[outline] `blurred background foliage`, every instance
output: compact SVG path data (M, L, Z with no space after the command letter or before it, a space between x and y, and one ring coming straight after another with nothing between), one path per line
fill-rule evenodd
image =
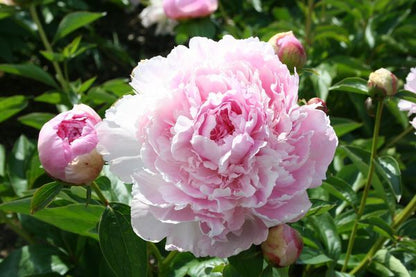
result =
M340 139L340 145L324 186L310 191L314 205L308 216L294 225L304 237L305 248L300 259L289 273L294 276L349 276L339 272L361 194L357 192L364 183L374 121L364 106L365 95L342 91L337 83L348 77L355 77L352 87L363 85L372 71L384 66L398 76L402 85L411 67L416 67L416 5L414 0L323 0L319 1L235 0L220 1L219 9L209 17L178 22L172 34L156 35L156 26L142 27L139 15L148 3L135 4L125 0L35 0L15 1L18 5L0 5L0 201L0 276L114 276L114 264L110 269L100 249L97 225L104 210L95 194L85 210L85 187L64 188L48 208L31 215L29 207L34 190L51 181L40 166L36 148L37 135L42 124L57 114L81 102L91 106L101 115L121 96L133 92L128 84L130 73L138 61L157 55L166 55L175 45L184 44L193 36L204 36L218 40L227 33L239 38L256 36L265 41L278 32L292 31L303 43L308 55L308 63L300 74L300 98L320 97L327 102L330 117ZM416 193L416 140L406 114L398 110L396 98L387 101L381 125L379 152L379 187L370 193L369 203L359 230L349 269L357 265L378 238L386 238L385 252L379 251L361 276L416 276L416 219L412 218L398 228L392 228L394 216ZM195 260L188 252L177 257L172 266L178 276L217 276L214 272L228 276L250 276L236 260L206 259ZM131 185L122 183L105 170L97 182L110 201L129 204ZM261 276L279 276L277 270L262 269L263 261L258 259L244 260L244 254L240 260L257 268L260 263ZM162 241L157 247L165 254Z

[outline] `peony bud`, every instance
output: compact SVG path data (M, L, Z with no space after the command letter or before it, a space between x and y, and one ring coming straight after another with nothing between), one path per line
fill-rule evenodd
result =
M275 35L268 41L273 47L276 54L279 58L281 62L287 65L289 69L293 71L294 67L298 70L302 69L306 62L307 58L306 53L300 41L293 35L292 31L288 31L290 32L279 33Z
M94 180L100 172L104 163L102 157L96 150L96 146L98 142L95 125L102 120L97 113L88 106L82 104L80 105L75 105L73 109L69 111L61 113L44 124L39 134L38 145L39 156L42 166L48 174L55 178L65 182L78 185L88 183Z
M316 108L317 109L321 110L327 114L328 113L328 109L326 103L321 99L317 97L313 97L315 98L311 98L307 103L309 105L317 105Z
M290 265L294 263L298 258L303 248L303 243L302 239L300 235L297 231L286 224L282 224L269 229L269 233L267 239L261 244L261 248L264 256L268 262L277 267L285 267Z
M373 96L375 95L392 96L396 94L398 90L398 81L396 76L388 70L383 68L380 68L370 74L368 82L368 86Z
M203 17L209 15L215 11L218 7L218 0L163 0L163 8L167 17L173 19L178 20L182 19L195 18Z

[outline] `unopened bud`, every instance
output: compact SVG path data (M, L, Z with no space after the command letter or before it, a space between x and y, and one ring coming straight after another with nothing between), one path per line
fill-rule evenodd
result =
M327 114L328 113L328 109L326 103L321 99L317 97L313 97L315 98L311 98L307 103L309 105L317 105L316 108L317 109L321 110Z
M388 70L384 68L380 68L370 74L368 82L368 86L370 90L371 96L392 96L396 94L398 90L398 81L396 76Z
M295 68L298 70L302 69L306 62L307 58L306 53L301 43L294 35L291 30L290 32L279 33L275 35L268 41L273 47L275 52L279 58L282 63L286 64L291 71Z
M282 224L269 229L269 233L267 239L261 244L261 248L264 256L268 262L274 266L279 267L285 267L290 265L294 263L298 258L303 248L303 243L302 239L300 235L297 231L286 224Z
M51 176L64 182L76 185L86 184L91 182L99 175L104 163L102 157L96 150L96 146L98 142L97 134L95 130L95 125L102 120L97 113L89 107L81 104L82 105L75 105L73 109L69 111L61 113L44 124L39 134L38 144L39 158L44 169Z

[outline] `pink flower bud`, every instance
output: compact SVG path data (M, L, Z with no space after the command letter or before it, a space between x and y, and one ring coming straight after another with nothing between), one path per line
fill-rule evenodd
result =
M317 109L321 110L327 114L328 113L328 109L326 103L321 99L317 97L313 97L315 98L311 98L307 103L309 105L316 105L316 109Z
M173 19L183 19L203 17L209 15L215 11L218 7L218 0L163 0L163 8L167 17Z
M373 94L380 94L384 96L392 96L396 94L398 90L398 81L396 76L388 70L384 68L380 68L370 74L368 82L368 87L370 88L370 92Z
M286 224L282 224L269 229L269 233L267 239L261 244L261 248L264 256L268 262L277 267L285 267L290 265L294 263L298 258L303 248L303 243L302 239L300 235L297 231Z
M269 42L273 47L277 56L278 56L282 63L286 64L291 71L294 67L298 70L302 69L306 62L307 58L306 53L300 41L293 35L292 31L288 31L290 32L279 33L270 38Z
M88 183L94 180L101 171L103 164L102 156L96 150L96 146L98 142L95 125L102 120L97 113L88 106L82 104L80 105L75 105L72 110L59 114L44 124L39 134L38 145L39 156L42 166L48 174L55 178L65 182L78 185Z

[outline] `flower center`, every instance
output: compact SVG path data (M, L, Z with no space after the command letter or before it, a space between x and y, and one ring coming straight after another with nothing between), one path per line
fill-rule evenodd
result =
M82 131L86 124L86 117L82 116L83 117L75 117L71 119L67 120L64 120L59 124L57 134L60 138L64 140L67 139L70 145L74 140L75 140L79 138L82 134Z
M210 139L215 141L216 142L217 142L229 134L231 134L234 132L235 128L229 117L229 113L227 109L222 109L216 117L216 124L215 128L211 130L210 135Z

